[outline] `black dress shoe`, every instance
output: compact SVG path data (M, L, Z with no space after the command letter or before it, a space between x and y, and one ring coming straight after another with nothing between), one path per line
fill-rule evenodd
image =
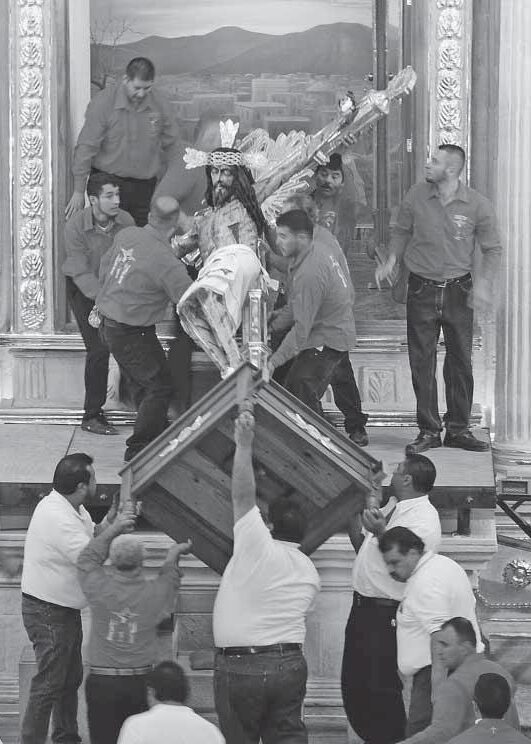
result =
M108 421L103 413L101 413L92 417L84 418L81 424L81 428L85 431L95 434L102 435L114 435L118 434L117 429Z
M369 442L368 434L364 426L359 426L349 433L349 437L352 442L361 447L366 447Z
M440 435L427 432L420 432L416 439L405 447L405 451L406 455L411 454L418 454L433 448L437 448L442 446Z
M447 447L457 448L469 451L473 451L480 452L487 451L491 448L489 443L478 439L473 435L471 431L466 431L459 434L452 434L447 432L444 439L444 446Z

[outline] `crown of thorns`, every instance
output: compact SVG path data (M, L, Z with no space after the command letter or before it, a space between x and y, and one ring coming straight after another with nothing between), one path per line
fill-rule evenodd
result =
M208 153L191 148L186 148L183 158L186 165L186 169L191 169L204 166L212 166L220 168L232 166L243 166L253 169L263 168L268 163L267 158L261 152L247 152L243 153L236 149L226 150L222 151L218 150ZM233 148L234 141L240 125L229 119L225 122L220 120L221 146L225 148Z

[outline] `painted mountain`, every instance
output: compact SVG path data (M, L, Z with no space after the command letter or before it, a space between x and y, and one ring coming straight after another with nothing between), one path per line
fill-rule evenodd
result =
M113 51L113 64L116 72L121 72L128 60L135 56L146 56L153 60L159 74L253 74L268 73L283 74L298 73L329 74L347 74L355 70L363 73L372 71L372 29L360 24L337 23L328 25L317 26L306 31L281 35L260 34L235 27L224 27L205 35L169 39L152 35L136 42L120 45L113 50L103 45L92 52L109 55ZM398 46L397 32L393 31L389 44L390 50L396 50ZM396 51L390 51L389 67L392 71L397 66Z

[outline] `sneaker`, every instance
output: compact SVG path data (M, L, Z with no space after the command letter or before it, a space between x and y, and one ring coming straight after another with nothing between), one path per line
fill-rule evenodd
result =
M84 418L81 424L81 428L85 431L95 434L104 435L115 435L119 433L113 425L109 423L104 414L101 413L89 418Z
M437 448L442 446L440 434L437 434L421 431L413 442L406 445L405 450L405 454L418 454L433 448Z
M365 447L368 445L369 441L368 435L364 425L356 427L353 431L349 433L349 437L352 442L361 447Z
M467 431L457 434L446 433L444 440L444 446L447 447L457 448L469 451L473 451L480 452L487 451L491 448L489 443L478 439L473 435L471 431L467 430Z

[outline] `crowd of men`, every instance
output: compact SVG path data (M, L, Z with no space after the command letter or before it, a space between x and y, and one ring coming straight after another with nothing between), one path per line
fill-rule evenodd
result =
M144 545L135 530L136 515L130 505L114 503L101 523L95 525L83 504L95 492L96 480L92 457L82 453L67 455L56 466L52 490L37 506L27 532L22 581L22 612L25 628L34 647L37 668L22 724L21 744L45 744L51 719L53 741L79 742L77 714L78 690L83 680L81 608L89 605L91 614L85 693L91 744L154 744L159 742L252 744L309 741L303 714L308 672L304 649L308 617L318 600L320 579L311 559L298 549L306 531L306 516L295 498L282 496L267 507L258 502L253 464L254 417L251 403L243 405L234 425L235 448L231 492L234 523L234 551L221 579L212 613L215 653L213 694L220 731L186 706L188 683L184 671L171 659L158 664L157 626L174 609L181 578L180 557L194 549L190 541L172 546L155 579L144 576ZM432 462L423 455L408 454L392 474L389 502L344 515L356 554L353 570L353 603L346 627L340 683L347 720L363 742L382 744L437 744L467 740L511 742L523 742L513 698L516 685L508 671L486 656L470 582L459 564L438 552L442 531L437 512L428 499L437 475ZM404 680L411 682L409 708L406 714L402 690Z
M165 429L171 400L183 411L189 403L191 340L200 341L227 375L240 359L234 336L249 280L238 273L260 240L266 243L267 264L282 276L284 291L270 319L273 351L267 364L270 375L321 416L321 398L330 384L349 437L357 446L368 446L367 420L348 354L355 344L354 291L345 255L345 223L352 211L341 199L344 169L338 152L317 168L313 193L286 201L273 227L265 222L244 152L220 145L210 119L199 124L196 145L212 148L206 157L206 185L182 166L183 151L169 101L153 85L155 74L151 61L140 57L130 61L122 81L98 94L90 104L74 155L74 192L67 206L65 235L67 295L86 347L84 430L101 436L117 433L104 414L110 353L136 396L137 416L123 459L130 460ZM84 686L91 743L204 742L253 743L308 742L303 712L308 671L303 651L307 620L320 590L319 576L311 560L298 549L307 528L304 514L296 500L283 497L261 512L257 501L253 462L254 417L249 406L236 419L232 490L235 550L221 580L213 611L215 707L221 732L186 706L189 685L182 668L170 660L157 664L157 626L172 611L180 583L179 557L193 549L190 541L171 548L157 578L147 580L143 570L144 551L132 509L112 507L102 522L94 524L83 503L96 492L93 458L85 454L68 455L57 464L51 493L37 505L27 535L22 583L22 617L38 664L22 726L22 744L44 744L52 716L52 740L69 744L78 743L77 700L82 678L80 609L90 606L89 673ZM460 565L437 552L442 539L439 518L428 497L437 476L432 462L420 453L443 445L436 384L436 350L441 329L447 346L444 367L447 406L444 445L479 452L489 447L468 428L473 394L471 355L474 305L488 299L501 247L490 202L459 180L466 156L458 145L442 145L426 169L426 181L412 188L401 205L386 262L377 266L376 281L394 280L399 264L409 273L407 301L408 347L420 432L391 477L390 501L344 516L356 555L352 576L353 604L346 626L342 668L338 672L346 715L354 731L368 744L463 742L471 740L520 741L512 678L500 665L486 658L470 582ZM165 317L170 303L176 308L177 334L168 358L157 337L156 324ZM185 257L198 249L205 267L198 276ZM486 268L472 281L477 241ZM404 710L403 679L411 680L409 711Z

